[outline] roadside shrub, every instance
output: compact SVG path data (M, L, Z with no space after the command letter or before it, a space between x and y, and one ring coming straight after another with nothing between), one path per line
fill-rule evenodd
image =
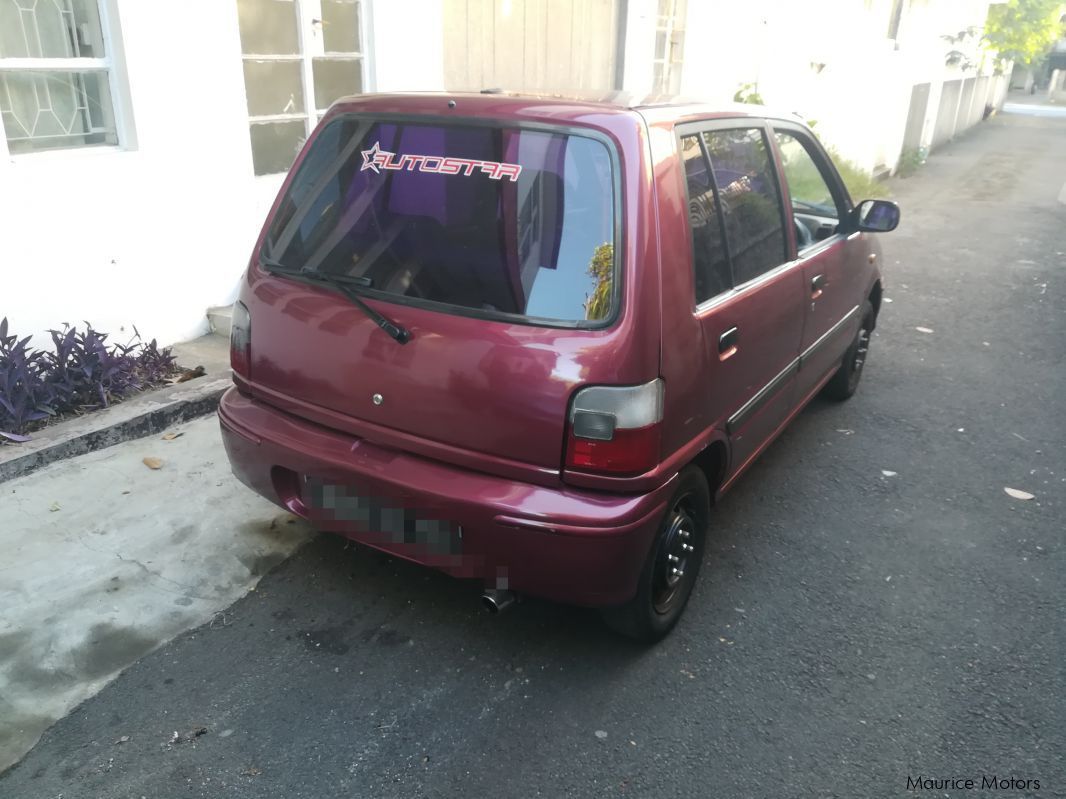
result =
M143 389L159 385L178 370L169 348L160 349L154 339L147 344L141 343L138 332L128 344L109 344L107 334L96 330L87 322L84 331L65 324L63 330L50 330L53 351L39 351L29 347L30 336L21 339L8 332L8 321L5 317L0 323L0 444L10 441L24 441L28 432L42 427L54 418L81 414L109 405Z
M923 151L917 148L910 148L902 151L897 167L897 175L903 178L909 177L916 173L925 162L923 155Z

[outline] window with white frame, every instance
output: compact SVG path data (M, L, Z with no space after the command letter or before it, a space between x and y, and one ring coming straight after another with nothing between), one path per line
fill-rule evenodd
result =
M360 0L237 0L254 174L263 175L284 172L290 167L301 145L333 101L344 96L361 92L364 86L363 11Z
M45 150L119 144L119 140L112 95L113 57L105 37L104 11L96 0L0 0L0 116L7 148L12 155Z
M681 78L686 8L686 0L659 0L656 29L656 37L653 61L653 91L668 94L675 94L679 91Z

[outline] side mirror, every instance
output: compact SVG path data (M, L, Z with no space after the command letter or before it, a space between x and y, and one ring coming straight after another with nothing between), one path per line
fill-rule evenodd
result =
M901 213L899 206L895 202L884 200L864 200L856 206L853 212L854 228L859 231L880 233L893 231L899 224Z

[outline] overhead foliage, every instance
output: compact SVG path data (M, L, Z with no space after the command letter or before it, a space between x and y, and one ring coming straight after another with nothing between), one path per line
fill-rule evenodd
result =
M1063 35L1062 15L1066 7L1061 0L1008 0L1008 2L990 6L983 38L989 48L996 50L999 59L1010 60L1028 66L1048 52L1053 43Z

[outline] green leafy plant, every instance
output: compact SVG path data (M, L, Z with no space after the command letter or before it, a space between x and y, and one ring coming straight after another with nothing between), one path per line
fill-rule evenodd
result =
M740 85L733 97L734 102L749 104L764 105L764 100L759 92L757 83L745 83Z
M954 47L945 56L945 65L958 67L965 71L972 69L976 66L967 53L958 47L964 45L977 37L978 28L970 27L953 35L944 35L940 38Z
M897 174L901 177L905 178L915 174L924 163L922 152L919 148L909 148L901 153L899 161L897 165Z
M1064 34L1061 19L1063 5L1061 0L1008 0L1008 2L990 5L983 37L985 45L996 51L999 60L1010 60L1028 66L1045 54L1056 40Z

